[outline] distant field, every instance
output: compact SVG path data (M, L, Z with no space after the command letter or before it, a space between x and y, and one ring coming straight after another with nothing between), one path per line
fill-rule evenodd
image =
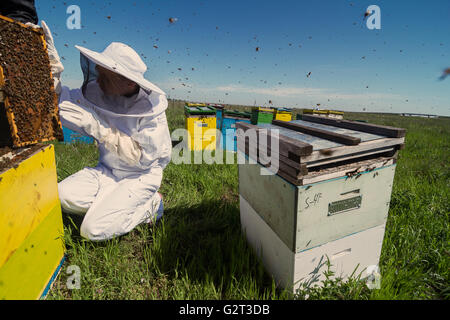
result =
M401 151L397 166L380 264L382 278L380 290L369 290L361 280L353 279L346 283L336 280L327 280L322 289L305 289L294 296L276 287L272 279L246 242L241 232L239 214L237 164L218 165L170 164L164 172L161 192L164 196L165 216L155 227L140 226L126 236L100 243L95 243L79 238L78 229L80 221L73 215L65 219L67 259L48 299L303 299L307 297L313 299L450 299L450 265L449 228L450 195L450 118L432 119L391 115L360 113L345 113L345 119L364 120L374 123L407 128L406 148ZM58 181L87 166L96 166L98 154L94 145L67 145L55 143ZM184 127L183 101L170 101L167 113L170 130ZM71 265L78 265L81 271L81 288L77 290L66 289L67 269ZM231 109L250 109L237 106L225 106Z

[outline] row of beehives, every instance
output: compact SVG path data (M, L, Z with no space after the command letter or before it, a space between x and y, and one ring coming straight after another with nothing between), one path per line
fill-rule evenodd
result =
M188 148L191 150L214 150L217 148L235 152L237 148L236 143L236 122L253 123L270 123L273 118L285 121L290 121L292 116L291 110L286 108L268 108L256 107L252 108L252 112L245 112L233 110L228 110L220 105L212 105L187 103L185 107L185 129L189 132L190 138L188 142ZM222 134L219 136L213 131L216 129Z
M261 257L266 268L280 285L295 290L303 284L308 285L319 283L324 277L328 258L337 276L348 277L355 269L363 278L369 276L368 271L377 270L384 234L398 151L403 146L405 134L403 129L307 115L303 115L302 119L289 122L274 121L270 124L253 125L242 123L236 124L244 133L238 136L238 148L248 162L239 164L240 211L242 228L250 244ZM277 129L279 134L272 140L272 133L260 135L266 129ZM256 132L257 139L256 150L252 150L252 132ZM279 146L274 148L274 141Z
M272 123L273 120L284 121L291 121L293 113L291 109L287 108L253 107L251 112L245 112L233 110L228 110L220 105L195 104L187 103L185 107L185 127L190 135L188 146L190 150L216 149L217 148L229 151L236 152L237 148L236 123L240 122L254 124ZM343 112L326 110L327 111L320 111L320 115L330 117L335 117L342 116ZM303 114L316 114L316 110L305 109ZM216 128L221 134L219 137L212 131Z

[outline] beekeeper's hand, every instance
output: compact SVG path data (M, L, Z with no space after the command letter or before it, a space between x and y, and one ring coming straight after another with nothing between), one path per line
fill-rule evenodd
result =
M134 165L138 164L142 153L141 148L137 142L130 137L115 128L101 128L102 126L99 122L99 132L104 131L100 139L98 139L99 143L103 143L105 148L109 151L116 154L123 160L129 164Z
M45 21L41 21L41 23L47 45L47 49L50 62L51 71L54 81L54 86L56 94L59 95L61 91L61 84L60 77L61 79L61 74L64 70L64 67L61 62L57 51L54 45L53 37L50 30Z
M142 153L140 145L133 139L114 127L110 127L107 122L97 115L95 111L86 109L69 101L62 101L59 105L61 119L63 125L67 125L68 128L81 128L87 135L91 136L104 146L107 150L116 154L127 163L133 165L138 164Z
M85 116L84 122L85 121L83 128L86 133L96 139L99 143L104 145L105 149L118 155L123 160L129 164L133 165L138 164L142 154L140 145L133 139L114 127L110 127L105 121L100 118L94 113Z
M31 22L24 23L26 24L24 25L29 26L35 29L41 28L40 26L35 24Z

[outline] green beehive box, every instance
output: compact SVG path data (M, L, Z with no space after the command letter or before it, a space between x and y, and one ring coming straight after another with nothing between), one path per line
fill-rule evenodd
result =
M251 117L251 113L249 112L234 110L224 110L224 116L229 117L237 118L250 119Z
M190 115L214 115L216 114L216 110L215 108L210 106L206 106L205 104L186 104L185 107L185 114L189 116Z
M272 122L274 115L274 109L270 108L257 107L253 107L252 110L251 119L251 123L255 125L262 123L272 123Z

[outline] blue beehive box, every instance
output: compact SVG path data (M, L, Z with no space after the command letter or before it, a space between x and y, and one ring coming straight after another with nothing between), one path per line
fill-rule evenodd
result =
M228 151L237 152L236 122L242 122L251 123L251 114L247 112L229 111L225 109L223 116L222 125L221 130L223 138L221 141L220 145L224 150Z
M216 109L216 129L221 131L223 119L224 107L225 106L213 104L208 104L209 107L212 107ZM216 137L216 146L217 148L221 147L222 143L220 135Z
M214 107L216 110L216 128L220 130L221 126L222 128L222 124L224 108L222 105L209 105L210 107Z
M83 135L75 131L69 129L65 127L63 127L64 142L66 143L70 143L79 142L90 144L94 142L94 140L92 137L86 136Z

